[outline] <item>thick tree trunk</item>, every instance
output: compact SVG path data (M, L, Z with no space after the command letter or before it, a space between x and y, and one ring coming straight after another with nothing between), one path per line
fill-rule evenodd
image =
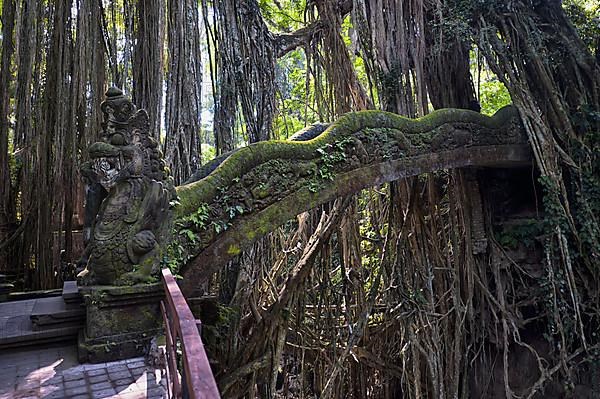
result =
M175 184L180 184L188 179L200 164L201 124L201 94L202 70L198 13L198 4L196 0L168 0L168 63L167 68L165 124L166 132L164 152L167 163L175 180Z
M163 57L164 35L164 11L165 5L164 0L139 0L137 4L135 25L136 43L133 56L134 60L133 67L133 90L132 101L140 108L147 110L150 118L150 133L159 142L161 121L163 82Z
M229 151L235 147L234 127L236 119L238 102L240 104L248 142L252 143L257 141L268 140L271 136L273 118L276 109L275 96L275 43L263 19L256 0L235 1L231 0L216 0L213 4L213 22L214 36L212 40L215 52L216 82L214 131L218 154ZM206 5L203 1L203 9L206 14Z
M10 100L9 93L12 74L11 65L14 48L13 35L15 16L15 4L13 0L5 0L2 6L2 51L0 65L0 243L3 243L11 234L15 217L15 212L13 194L11 188L11 169L9 166L9 145L8 137L10 122L9 118L10 106ZM6 252L0 250L0 270L6 270L8 261L8 257Z

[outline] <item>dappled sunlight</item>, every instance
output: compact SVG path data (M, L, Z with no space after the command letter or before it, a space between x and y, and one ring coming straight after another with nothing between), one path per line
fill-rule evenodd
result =
M75 346L54 346L44 348L15 349L5 354L0 355L0 361L3 371L0 375L0 399L22 399L26 398L57 399L68 397L107 398L122 399L161 398L165 397L165 387L164 373L160 370L147 366L143 358L136 358L106 363L90 364L78 364Z

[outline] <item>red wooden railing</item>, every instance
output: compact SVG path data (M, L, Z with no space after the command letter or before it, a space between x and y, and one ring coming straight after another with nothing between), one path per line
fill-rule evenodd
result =
M221 398L199 333L199 320L196 320L174 278L168 269L162 269L162 279L165 289L165 300L161 302L162 315L165 322L166 344L167 376L169 396L175 398L206 399ZM183 370L178 370L177 347L179 342L182 354L182 362Z

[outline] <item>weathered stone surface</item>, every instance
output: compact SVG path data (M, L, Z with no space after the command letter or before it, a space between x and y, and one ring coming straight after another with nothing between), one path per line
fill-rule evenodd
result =
M209 175L199 181L177 188L179 202L175 208L174 234L166 254L166 259L181 266L181 273L184 277L183 289L188 292L254 241L301 212L308 210L339 196L354 193L364 188L410 176L442 169L470 166L509 166L530 162L531 156L527 138L515 108L506 107L490 118L471 111L450 109L437 111L421 119L413 120L385 112L371 111L347 114L334 123L319 136L306 142L286 142L276 141L256 143L234 153Z
M7 348L53 342L71 340L76 337L83 322L82 317L80 323L56 323L47 325L42 328L38 328L33 325L31 316L37 303L41 302L52 301L59 297L50 297L0 303L0 353Z
M139 285L121 287L115 286L102 286L86 287L81 289L86 307L86 328L80 333L79 342L79 356L81 360L93 363L115 360L144 355L147 351L150 340L162 330L162 319L160 309L160 302L165 294L161 284L137 284Z
M79 288L76 281L65 281L63 284L62 299L67 303L72 303L81 302L82 298L79 292Z
M515 108L505 107L492 118L467 110L448 109L437 111L415 121L386 112L370 111L347 114L328 127L321 125L294 136L306 141L275 141L256 143L206 165L197 181L177 188L177 199L156 142L149 135L148 117L144 110L139 110L117 89L110 89L102 106L105 117L103 139L89 148L91 160L82 171L87 180L86 233L87 246L79 264L87 266L79 276L84 285L129 285L153 282L152 274L163 264L180 267L185 279L183 288L195 286L257 239L299 213L342 195L354 193L364 188L405 177L441 169L469 166L502 166L530 161L530 153L527 139Z
M80 302L66 303L61 295L56 297L40 299L36 301L30 316L34 331L38 331L53 328L59 328L71 326L79 327L83 326L85 317L85 309Z
M83 165L82 174L86 181L86 214L84 230L84 239L87 244L79 264L86 268L77 276L83 285L128 285L151 281L151 273L158 272L160 257L160 245L168 228L170 202L174 196L172 180L168 174L157 143L150 134L148 116L144 110L138 110L118 89L112 88L107 93L107 100L101 104L104 117L102 141L92 144L88 150L91 160Z

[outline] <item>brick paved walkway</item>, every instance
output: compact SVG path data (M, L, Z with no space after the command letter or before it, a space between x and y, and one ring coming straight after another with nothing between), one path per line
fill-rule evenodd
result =
M28 399L32 398L55 399L113 398L118 399L153 399L166 397L164 373L147 365L142 357L109 363L79 365L75 345L66 346L62 344L42 348L16 349L9 351L0 352L0 399Z

